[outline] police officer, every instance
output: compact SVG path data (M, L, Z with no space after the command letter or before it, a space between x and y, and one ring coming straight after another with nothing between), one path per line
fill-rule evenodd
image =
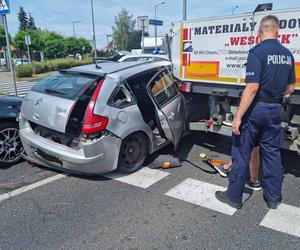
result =
M232 153L233 165L228 178L230 181L226 192L216 191L216 198L222 202L227 204L235 208L242 208L242 195L244 190L246 178L249 176L249 162L251 153L254 145L259 144L260 148L262 164L262 178L264 194L264 198L269 208L276 209L282 198L281 192L283 179L283 172L281 163L280 146L282 140L281 117L281 105L284 95L293 93L295 89L295 73L294 58L290 51L283 46L278 42L279 22L277 17L273 15L269 15L262 18L259 29L259 35L261 39L261 43L249 51L246 70L246 86L243 92L240 104L232 124L233 138Z

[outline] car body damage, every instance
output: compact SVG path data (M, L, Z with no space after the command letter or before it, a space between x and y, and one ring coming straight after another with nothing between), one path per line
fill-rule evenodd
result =
M23 102L20 120L20 135L26 153L25 158L31 162L53 168L90 174L100 174L117 169L127 173L133 172L140 168L148 155L168 144L172 143L177 147L184 130L185 102L178 90L169 68L171 63L165 61L160 62L108 63L103 64L102 69L93 65L80 67L62 71L53 78L46 78L28 93Z

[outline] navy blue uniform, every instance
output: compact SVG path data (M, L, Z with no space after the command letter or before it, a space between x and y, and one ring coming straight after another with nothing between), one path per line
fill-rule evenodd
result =
M239 136L233 134L232 158L233 162L233 166L228 177L229 181L229 185L227 191L227 197L232 201L236 203L241 203L246 179L249 175L249 162L251 153L254 146L259 144L260 148L262 164L262 182L264 190L264 197L269 202L276 203L281 201L282 197L281 190L283 179L283 172L281 163L280 146L283 137L281 125L281 104L287 84L295 84L295 72L294 59L290 51L283 46L275 39L270 39L264 41L249 51L246 72L246 83L255 83L259 84L259 90L252 104L243 117Z

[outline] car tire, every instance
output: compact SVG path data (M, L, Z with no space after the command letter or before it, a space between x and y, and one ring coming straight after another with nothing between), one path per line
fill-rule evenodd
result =
M23 152L23 148L19 135L18 124L13 122L5 122L1 124L0 125L0 167L7 167L15 164L19 162L22 158L21 153Z
M122 173L129 174L134 172L141 168L147 157L148 153L148 143L147 139L145 135L141 133L133 133L125 138L122 143L121 146L118 162L118 166L117 171L121 172Z

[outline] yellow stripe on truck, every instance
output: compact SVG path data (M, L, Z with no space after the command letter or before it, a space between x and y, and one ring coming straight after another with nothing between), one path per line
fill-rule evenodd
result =
M191 61L189 66L186 67L186 71L185 76L188 77L218 77L219 75L219 62L217 61Z
M299 87L300 87L300 62L296 62L295 64L296 78L296 86Z
M181 80L183 76L183 66L182 61L183 45L183 26L181 23L180 34L180 68L179 72L180 71L179 73Z

